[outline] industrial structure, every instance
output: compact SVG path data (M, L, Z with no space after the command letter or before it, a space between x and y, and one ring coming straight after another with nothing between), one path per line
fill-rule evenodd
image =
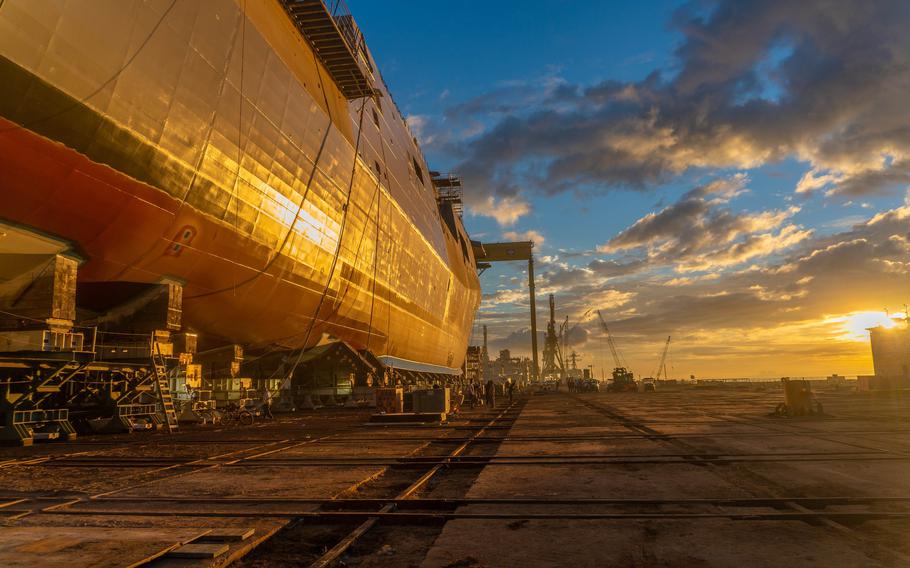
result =
M877 326L869 329L871 350L873 359L874 376L858 376L858 389L863 390L899 390L910 389L910 318L905 318L901 323L891 327Z
M541 375L542 379L547 380L563 380L565 377L565 367L562 356L560 342L560 335L557 331L555 317L555 298L553 294L549 294L549 317L545 339L543 355L544 365Z
M504 349L499 351L499 355L496 360L491 360L488 367L488 379L500 383L510 379L517 384L524 385L534 381L533 366L533 360L526 357L513 357L509 349Z
M536 292L534 274L533 247L533 241L483 243L472 241L473 250L477 263L477 268L481 273L490 267L492 262L526 261L529 293L531 348L532 359L531 380L535 381L539 380L540 372L538 361L536 298Z

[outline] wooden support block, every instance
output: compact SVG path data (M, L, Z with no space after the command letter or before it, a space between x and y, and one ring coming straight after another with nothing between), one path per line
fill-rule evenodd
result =
M203 559L212 559L224 554L229 550L229 546L225 544L215 543L198 543L193 542L179 547L165 554L166 558Z
M225 529L215 529L193 541L193 544L198 543L234 542L239 542L244 541L251 537L255 532L255 528L241 528L237 529L227 528Z
M0 283L9 278L0 289L0 309L18 316L3 314L0 318L0 326L4 329L15 329L23 327L34 327L37 322L46 322L53 329L68 331L75 317L76 279L78 260L60 255L13 255L5 254L0 256L0 264L16 265L16 260L33 259L32 263L15 270L22 270L21 274L5 275L5 271L0 271Z
M410 413L380 413L371 415L370 424L410 424L441 423L446 421L446 413L442 412L414 412Z

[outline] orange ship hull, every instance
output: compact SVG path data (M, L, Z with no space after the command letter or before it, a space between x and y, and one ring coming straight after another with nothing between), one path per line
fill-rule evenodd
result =
M454 232L442 224L432 195L419 188L418 149L391 160L382 133L401 146L412 143L403 124L376 122L377 132L367 131L363 117L370 107L355 101L340 120L337 96L327 93L323 107L314 102L306 110L311 118L295 132L299 118L290 117L285 128L266 130L268 100L251 101L246 138L232 156L226 137L216 138L220 109L212 109L212 126L199 148L191 142L202 131L179 122L177 90L162 117L158 141L140 124L145 107L118 104L116 87L105 111L38 66L29 69L25 48L48 53L51 47L32 46L28 37L0 39L1 73L14 86L0 102L0 218L67 240L84 260L79 272L79 282L158 282L176 279L184 284L183 321L188 328L211 337L252 346L304 347L329 334L372 352L447 367L461 366L480 292L466 235L459 225ZM243 25L250 38L259 29L257 46L267 49L278 43L276 34L286 33L274 12L242 15L231 1L216 5ZM8 1L0 15L0 34L3 38L3 18L38 10L27 3ZM313 95L299 83L300 71L285 65L295 96ZM188 140L182 156L168 139L168 122L183 129L173 137ZM281 145L290 139L301 148L296 162ZM238 50L225 51L224 69L231 69ZM385 166L377 176L368 164L373 156ZM60 22L49 22L47 28L66 29ZM217 29L208 41L219 46ZM152 57L143 72L150 73L155 64ZM201 116L208 102L199 99ZM262 86L275 79L261 76ZM115 10L108 18L125 17Z

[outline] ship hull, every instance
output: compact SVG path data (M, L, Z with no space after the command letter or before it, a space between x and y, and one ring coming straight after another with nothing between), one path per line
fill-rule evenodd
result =
M84 260L79 273L80 282L158 282L176 279L184 284L184 324L213 338L253 346L306 347L327 334L378 354L449 367L460 366L480 294L471 256L458 249L465 236L446 232L438 221L434 226L425 196L412 197L391 161L383 160L386 174L370 171L369 158L385 150L381 137L362 128L367 102L349 104L348 115L339 120L337 96L321 106L312 100L304 111L276 126L264 98L241 103L247 96L238 91L237 144L218 134L218 120L226 120L225 81L207 86L223 98L208 104L198 91L181 100L177 89L158 123L158 140L140 122L147 109L136 105L136 93L118 98L114 87L104 110L66 81L20 55L30 41L8 37L0 42L3 76L12 86L0 100L0 218L67 240ZM258 29L230 2L220 2L221 20L233 18L262 50L273 48L261 24L275 14L260 14ZM41 14L41 7L7 1L0 18L24 14ZM195 101L198 116L210 119L208 130L174 108ZM229 48L222 45L223 66L229 76L238 52L235 40ZM284 84L304 102L313 94L292 81ZM263 76L258 79L257 97L270 97L262 87L278 79ZM112 20L126 17L121 4L110 6ZM169 123L182 143L183 155L168 136ZM218 46L219 30L210 30L209 44ZM202 24L183 31L193 38ZM53 41L35 51L52 52ZM288 139L299 153L291 156ZM147 79L134 87L150 88Z

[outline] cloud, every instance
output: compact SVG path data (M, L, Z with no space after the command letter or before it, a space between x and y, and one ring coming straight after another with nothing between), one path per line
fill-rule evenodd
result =
M502 236L505 241L533 241L534 245L538 247L544 244L545 240L544 236L539 232L535 230L529 230L521 232L511 231L504 232Z
M811 169L803 175L797 184L795 192L799 194L805 194L828 187L835 185L843 179L843 176L829 173L821 173L815 169Z
M590 262L587 266L588 270L597 275L607 278L615 277L633 274L643 269L646 265L646 261L642 259L635 259L624 261L596 259Z
M795 225L787 225L775 234L771 233L753 234L729 247L718 249L706 254L696 256L677 265L677 271L682 272L689 272L711 270L740 264L756 257L766 256L791 247L809 238L813 232L801 229Z
M496 359L500 349L508 349L513 352L512 356L529 352L531 343L531 333L529 328L524 328L512 332L502 337L493 338L489 339L490 355L491 359ZM580 348L586 344L589 339L590 334L588 330L580 326L571 326L566 331L566 343L567 351ZM546 331L538 329L538 346L544 346ZM542 327L546 327L545 321Z
M906 112L907 86L910 82L910 36L906 33L910 4L904 0L821 2L793 2L789 0L722 0L709 12L686 8L679 10L672 24L683 34L669 73L657 71L637 82L604 81L587 87L560 82L539 85L536 97L524 83L519 94L498 90L452 110L457 114L497 118L483 133L462 146L461 172L479 195L513 195L515 183L545 193L565 191L605 191L618 186L643 189L689 170L704 168L750 168L789 157L808 163L810 170L796 188L801 194L826 187L831 193L864 194L910 182L910 113Z
M432 145L435 140L435 136L427 134L427 128L430 121L430 117L423 115L409 115L406 119L406 123L411 132L420 144L429 146Z
M468 202L468 210L471 215L492 217L501 226L509 226L514 225L521 217L530 213L531 207L526 201L519 197L513 196L506 196L498 198L494 196L489 196L480 202Z
M647 265L672 265L680 272L702 271L732 266L757 257L770 255L790 247L808 238L813 233L794 224L780 225L801 210L794 205L786 209L754 212L734 212L726 206L729 201L745 192L748 179L743 173L729 177L717 179L688 191L676 202L655 213L645 215L604 244L597 247L597 251L608 254L639 249L646 250ZM636 268L642 269L643 260Z
M521 290L507 289L509 290L499 290L494 293L483 294L483 301L487 306L503 304L525 304L529 303L529 297L527 289Z
M554 257L538 280L540 316L545 316L543 294L553 291L556 296L557 318L568 317L599 340L596 345L580 346L579 350L599 365L611 365L600 347L600 334L593 310L600 309L621 341L622 351L637 372L651 372L667 334L674 336L671 351L680 374L730 376L730 360L736 360L736 372L744 375L782 376L796 373L868 373L868 347L862 334L844 332L844 317L861 312L902 309L910 276L910 207L902 206L875 214L836 234L811 234L786 222L774 230L755 233L730 245L713 249L705 264L741 263L756 250L777 249L773 261L740 269L670 276L662 266L647 263L632 267L629 259L599 259L577 267ZM493 329L504 335L527 327L527 289L520 292L521 309L507 314L503 303ZM516 338L513 347L516 353L527 353L529 348ZM514 336L530 341L527 333ZM698 256L691 256L688 262L697 263Z
M844 316L903 305L910 276L910 203L877 213L869 196L910 186L910 114L905 107L910 76L910 3L903 0L812 2L781 0L719 0L685 3L670 23L680 36L671 62L640 80L575 84L556 78L507 83L449 110L448 118L470 126L447 138L447 151L467 183L466 204L508 226L531 210L512 215L504 205L527 203L531 196L570 192L582 197L624 188L643 192L668 181L715 178L636 220L593 251L581 243L585 257L561 252L540 263L537 291L556 294L558 312L600 337L590 309L598 305L622 339L622 348L638 367L654 364L666 335L673 335L671 355L691 366L683 374L722 373L735 359L737 372L769 375L799 372L868 372L868 344L844 343ZM775 162L800 164L802 175L782 205L769 200L777 194L740 200L751 184L744 171ZM496 304L498 337L527 327L526 288L519 298L524 310L510 310L508 303ZM827 221L833 215L808 210L831 196L853 204L855 214ZM526 353L530 335L515 335L515 349ZM598 347L585 354L591 359L606 358ZM548 231L549 246L565 244ZM802 225L823 218L817 227Z

